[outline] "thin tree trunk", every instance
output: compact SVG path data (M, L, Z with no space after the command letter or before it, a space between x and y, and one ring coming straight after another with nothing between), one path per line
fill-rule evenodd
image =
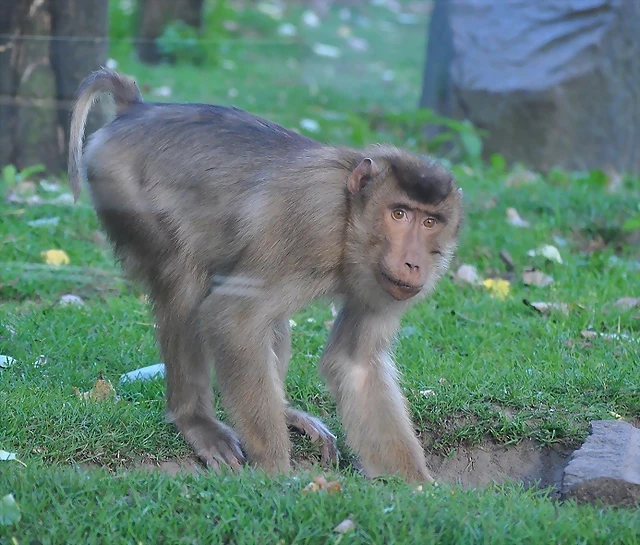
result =
M13 101L16 85L15 71L12 66L12 58L16 50L15 40L10 37L18 29L18 21L25 18L24 12L28 11L27 2L0 2L0 166L13 162L13 137L15 130L16 107Z
M450 115L451 111L450 85L449 68L454 56L452 31L449 22L450 0L436 0L429 23L427 44L425 60L422 93L419 103L420 107L430 108L444 115Z
M55 103L55 77L50 64L49 54L51 29L51 17L43 1L33 0L26 18L21 26L24 34L39 37L35 39L25 39L17 44L17 53L14 64L17 78L16 98L18 107L17 112L15 142L15 164L20 168L42 162L47 168L54 169L59 166L59 157Z
M56 133L56 115L52 99L55 95L55 84L54 77L49 61L49 36L51 32L51 18L44 2L40 0L19 0L14 3L9 32L12 36L7 44L8 60L0 61L0 80L8 79L3 85L3 101L8 107L1 116L3 123L3 138L8 140L3 147L3 159L21 168L38 163L42 163L49 168L59 168L59 158ZM23 39L24 35L37 37L34 39Z

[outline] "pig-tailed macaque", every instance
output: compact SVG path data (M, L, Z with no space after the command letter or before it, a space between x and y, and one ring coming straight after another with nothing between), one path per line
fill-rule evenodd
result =
M157 325L158 342L166 367L167 415L203 462L210 467L252 465L273 474L291 470L289 428L304 433L319 443L324 463L337 460L336 439L320 420L289 405L284 386L291 351L289 317L316 298L333 298L343 302L318 366L336 403L348 444L357 454L367 476L397 475L409 481L431 481L422 447L415 433L390 351L403 312L431 292L450 265L462 221L462 195L449 171L435 162L390 146L374 145L364 150L328 146L241 110L213 105L144 102L133 79L103 68L81 82L71 121L69 179L76 200L85 177L99 218L125 271L147 287ZM85 121L96 96L103 92L112 94L116 108L116 118L90 136L83 152ZM214 372L224 409L233 427L215 419L211 367Z

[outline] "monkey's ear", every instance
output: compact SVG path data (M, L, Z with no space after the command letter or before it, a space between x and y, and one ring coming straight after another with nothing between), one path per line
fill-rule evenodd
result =
M378 171L376 164L369 158L364 158L352 172L347 181L347 186L350 192L354 194L363 189L370 180Z

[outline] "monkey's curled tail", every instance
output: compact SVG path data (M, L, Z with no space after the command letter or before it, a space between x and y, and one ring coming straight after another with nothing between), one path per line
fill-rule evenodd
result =
M124 75L106 68L102 68L88 75L80 84L71 117L68 166L69 183L76 202L81 188L81 166L84 134L87 118L91 108L100 93L111 93L115 103L117 115L121 113L130 105L143 102L142 96L139 89L134 80Z

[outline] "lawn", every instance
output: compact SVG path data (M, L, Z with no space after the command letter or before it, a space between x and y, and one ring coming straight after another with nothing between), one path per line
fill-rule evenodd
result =
M420 491L391 479L369 483L357 475L331 400L315 369L333 316L328 302L317 302L293 317L293 358L286 386L293 403L323 418L338 436L343 462L326 475L341 482L341 492L302 494L302 489L319 473L317 449L302 438L295 438L295 458L303 469L293 477L270 479L249 470L241 476L180 475L134 470L140 466L190 458L190 449L164 420L164 383L159 379L119 384L121 374L159 361L150 313L141 291L126 281L99 233L98 221L85 195L77 205L67 203L65 180L19 187L25 193L36 191L41 203L4 201L16 188L6 175L0 182L0 353L16 360L0 370L0 450L16 453L20 461L0 461L0 500L11 492L23 517L15 524L2 524L12 511L0 501L0 543L321 543L345 541L352 543L640 543L640 515L634 511L556 503L546 491L528 490L516 484L469 490L445 481ZM415 424L430 455L449 456L461 447L489 441L505 445L531 439L541 446L574 449L587 436L589 420L616 418L640 424L640 308L615 304L622 298L640 298L640 236L622 226L639 212L640 180L626 177L611 191L604 173L553 173L546 177L503 166L498 157L486 166L463 154L450 165L465 193L466 221L456 262L435 295L406 314L395 350ZM353 13L350 20L336 7L318 28L301 23L302 9L290 8L281 21L259 11L234 14L241 35L220 46L221 63L213 69L186 65L147 67L133 61L128 44L115 40L111 54L123 72L135 75L147 99L215 102L243 107L327 142L357 145L384 140L422 152L427 150L414 109L419 97L427 15L403 3L401 17L382 4ZM507 280L505 294L454 275L462 264L474 266L481 279ZM112 382L118 396L94 403L80 398L102 377ZM529 266L553 278L547 286L525 284L522 273ZM70 263L48 266L41 252L63 249ZM312 48L317 43L338 46L341 57L320 57ZM563 262L530 253L544 245L553 245ZM538 311L524 301L564 304L563 310ZM299 34L291 38L277 34L280 24L295 23ZM82 297L84 306L59 304L65 293ZM332 529L348 517L356 527L344 535ZM517 227L507 220L511 207L529 224Z

